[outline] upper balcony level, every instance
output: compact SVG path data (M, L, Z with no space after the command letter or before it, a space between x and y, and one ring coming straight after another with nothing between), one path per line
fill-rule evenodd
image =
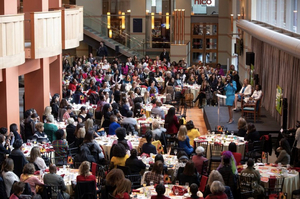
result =
M24 63L25 59L36 59L54 56L62 53L62 49L67 49L74 48L79 46L79 42L83 40L83 7L75 6L68 8L60 8L45 12L34 12L30 13L30 19L24 21L24 14L10 15L0 15L0 68L5 68L19 65Z

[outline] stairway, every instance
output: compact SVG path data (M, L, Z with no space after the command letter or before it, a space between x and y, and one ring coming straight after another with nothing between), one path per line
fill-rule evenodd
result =
M97 41L104 41L106 46L110 48L115 50L116 46L119 46L119 52L124 55L128 57L133 57L135 54L138 58L142 58L143 55L142 55L136 51L132 50L124 45L108 37L103 35L97 31L87 26L84 26L84 34L92 38Z

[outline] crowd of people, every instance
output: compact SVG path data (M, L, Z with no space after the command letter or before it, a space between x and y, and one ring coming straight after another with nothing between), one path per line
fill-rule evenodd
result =
M20 131L15 123L9 126L9 130L5 128L0 128L0 152L9 156L0 156L0 160L2 167L2 177L5 183L6 197L17 198L26 190L29 194L36 195L40 194L40 187L47 184L62 186L62 191L66 190L62 177L56 174L57 166L67 165L70 148L78 148L72 160L81 163L76 181L93 181L97 184L95 176L90 173L92 161L102 165L109 165L109 171L105 179L105 190L102 194L103 199L109 196L126 199L130 197L131 183L118 167L129 167L131 174L141 174L147 166L137 156L156 154L155 158L144 178L145 185L157 184L156 189L157 195L151 198L169 198L164 195L166 187L161 185L165 175L168 175L168 169L161 154L172 151L172 147L167 148L164 137L175 139L178 148L183 149L177 153L177 160L185 164L184 168L178 170L175 180L181 185L189 184L192 198L198 198L197 194L201 175L208 176L208 182L203 193L204 198L238 198L237 185L237 165L241 164L242 154L237 153L236 143L230 143L228 151L222 152L222 161L218 169L210 172L204 167L204 163L207 159L204 147L194 147L194 139L200 136L200 132L195 126L193 122L177 116L175 107L169 108L166 114L162 108L163 102L155 96L162 94L169 94L175 91L175 87L181 87L185 84L190 85L197 84L201 85L199 93L194 102L198 100L201 108L203 99L207 100L207 105L218 105L216 94L227 94L226 104L229 110L229 123L233 122L231 109L237 106L237 100L258 100L261 96L261 89L258 84L253 94L248 79L243 80L243 85L239 85L239 76L232 65L229 70L224 81L225 74L219 63L216 67L205 66L201 64L190 66L183 60L178 63L169 61L165 51L154 59L146 56L140 60L135 56L123 62L115 58L110 64L105 57L105 48L102 47L103 58L95 57L91 54L87 57L77 57L72 62L65 56L63 63L63 89L62 96L55 94L51 97L51 102L45 109L43 115L39 116L34 108L25 111ZM253 124L247 124L244 118L239 118L237 135L250 142L258 141L260 137ZM32 147L29 158L25 157L22 148L24 143L32 141L43 144L49 144L54 148L55 160L50 160L41 154L39 147ZM290 149L286 139L282 139L278 150L279 156L275 163L290 164ZM112 143L110 157L106 156L103 149L95 139L100 136L114 136L118 138ZM151 123L152 129L144 128L136 122L138 118L146 118L146 112L142 106L152 104L151 115L156 119ZM249 159L247 163L248 167L241 175L253 172L258 185L260 180L259 174L253 168L253 160ZM133 148L132 143L125 138L128 134L141 136L140 143L137 149ZM22 170L18 173L14 172L15 156L22 157ZM50 171L42 180L34 175L35 171L44 171L48 166ZM166 150L161 150L152 142L161 141ZM74 113L74 106L80 104L79 113ZM262 194L263 188L258 186L257 191L258 195ZM65 129L61 129L57 122L65 123ZM159 123L159 118L164 119L164 126ZM64 191L64 198L69 198L68 194ZM88 106L94 104L93 111ZM29 186L29 190L24 189L25 185ZM164 81L157 81L158 77Z

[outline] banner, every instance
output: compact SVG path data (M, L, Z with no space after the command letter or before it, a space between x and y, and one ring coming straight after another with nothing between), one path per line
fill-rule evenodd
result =
M278 85L277 84L276 95L276 109L281 116L282 113L282 102L283 92L282 88Z

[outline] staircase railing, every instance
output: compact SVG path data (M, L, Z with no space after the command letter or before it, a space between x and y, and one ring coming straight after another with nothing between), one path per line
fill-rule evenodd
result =
M119 30L116 28L112 27L109 29L107 27L107 16L105 15L99 16L93 15L87 11L85 9L84 14L84 26L85 26L91 29L99 34L103 37L107 37L113 40L119 44L116 45L122 45L128 48L129 50L134 51L136 55L145 55L145 45L144 41L141 41L132 36L131 36L123 30ZM109 30L112 30L111 31L111 35L109 35Z

